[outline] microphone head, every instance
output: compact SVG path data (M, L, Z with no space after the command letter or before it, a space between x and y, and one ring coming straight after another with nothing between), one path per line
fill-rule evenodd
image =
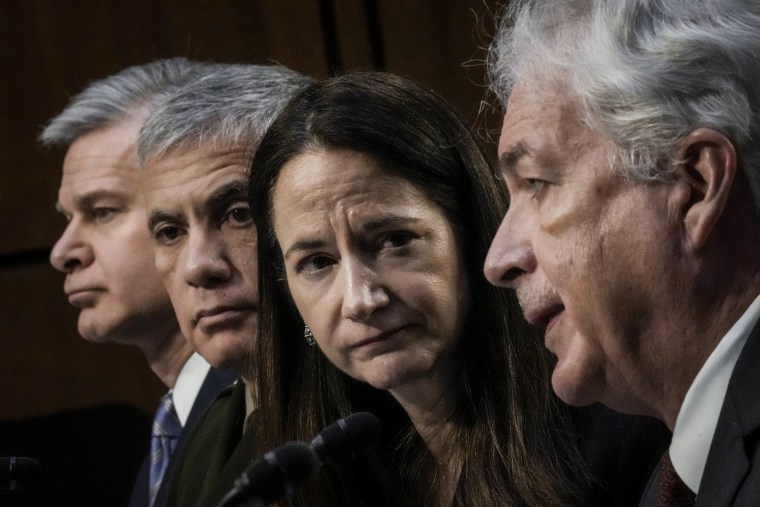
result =
M42 481L42 468L39 462L34 459L26 457L0 457L0 490L8 490L8 491L29 489L35 486Z
M221 500L218 507L224 507L242 505L267 505L291 495L298 487L304 483L315 473L319 466L318 459L313 449L304 443L297 442L288 444L269 452L246 469L244 473L235 481L234 486Z
M327 463L348 456L352 456L377 440L381 431L381 423L374 414L367 412L357 412L340 419L323 429L313 440L311 445L318 456L321 463Z
M298 442L287 444L274 451L267 453L264 457L270 464L278 468L282 476L287 489L294 489L304 483L312 476L319 466L317 457L311 447L303 443Z

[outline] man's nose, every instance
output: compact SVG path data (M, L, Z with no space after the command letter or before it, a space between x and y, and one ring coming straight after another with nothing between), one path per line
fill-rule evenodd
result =
M70 273L76 270L89 266L94 260L94 251L83 235L78 222L70 221L63 233L54 246L50 254L50 262L55 269L66 273Z
M224 241L211 235L197 234L191 236L188 241L188 250L183 263L184 276L188 284L197 287L207 287L227 282L232 274L232 270L227 253Z
M489 282L493 285L515 289L518 282L522 275L533 272L538 265L528 235L515 226L508 212L498 230L492 242L484 264L484 273Z

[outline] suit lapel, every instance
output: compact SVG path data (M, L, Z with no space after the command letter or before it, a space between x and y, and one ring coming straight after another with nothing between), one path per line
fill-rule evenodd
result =
M743 484L751 465L750 460L745 450L745 437L760 427L760 321L752 330L744 347L731 377L709 453L697 499L697 505L713 507L732 504Z

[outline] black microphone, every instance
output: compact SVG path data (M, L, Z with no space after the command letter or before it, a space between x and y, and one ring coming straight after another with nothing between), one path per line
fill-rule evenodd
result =
M220 500L219 507L238 505L245 499L247 505L259 507L266 505L293 493L297 487L308 480L318 468L319 464L316 454L310 446L302 443L290 443L267 453L247 469L239 478L235 480L233 488Z
M39 462L31 458L25 457L0 457L0 490L12 492L15 491L27 490L41 482L42 478L42 468Z
M347 456L353 456L376 440L381 430L381 425L377 417L368 412L358 412L338 420L326 427L313 439L311 444L291 443L270 452L251 466L235 481L233 489L223 497L218 507L227 507L244 504L257 507L269 504L293 493L297 487L306 482L316 471L319 465L331 462Z
M347 456L353 456L374 442L379 436L381 429L381 423L375 415L369 412L357 412L338 420L326 427L312 440L311 445L318 457L320 464L329 463Z

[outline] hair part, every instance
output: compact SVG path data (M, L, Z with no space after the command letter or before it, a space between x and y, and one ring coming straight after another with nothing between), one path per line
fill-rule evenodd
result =
M310 78L279 65L219 64L218 68L183 86L165 93L159 98L157 106L141 129L138 142L138 153L142 167L149 160L161 157L174 150L206 146L225 148L245 144L246 149L253 151L272 121L295 92L312 82Z
M112 125L117 122L143 114L144 109L152 104L156 96L169 88L180 85L210 68L212 64L190 61L184 57L158 60L147 64L128 67L118 73L91 83L82 91L71 99L63 111L46 125L39 137L39 141L47 146L56 146L66 148L83 135Z
M760 207L760 86L760 4L751 0L710 0L688 1L648 0L561 0L550 2L515 1L505 10L488 58L492 90L504 105L518 80L552 76L565 82L577 100L587 126L612 140L619 149L612 161L628 178L644 181L667 179L680 161L673 158L676 147L695 129L704 127L714 129L727 137L737 150L740 168L749 181L756 206Z

